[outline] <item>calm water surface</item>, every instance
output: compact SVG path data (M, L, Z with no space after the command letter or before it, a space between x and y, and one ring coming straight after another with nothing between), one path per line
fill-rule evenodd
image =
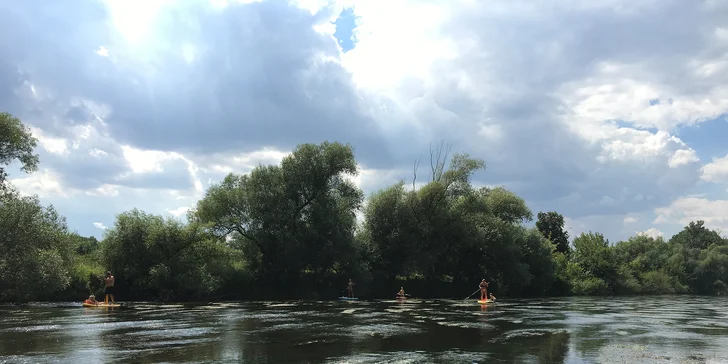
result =
M337 302L260 302L199 305L162 305L131 303L120 309L83 308L78 304L41 304L30 306L0 306L0 363L79 363L83 362L158 363L482 363L728 363L728 299L696 297L611 298L610 300L579 298L544 300L503 300L494 305L482 306L472 301L433 300Z

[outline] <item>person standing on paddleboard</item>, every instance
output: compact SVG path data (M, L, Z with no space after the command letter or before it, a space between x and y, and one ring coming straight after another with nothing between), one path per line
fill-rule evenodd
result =
M405 296L405 292L403 288L404 287L401 287L399 292L398 292L396 296L399 298L404 298Z
M105 284L105 288L104 292L105 296L105 304L107 304L108 306L109 297L111 297L112 304L116 303L115 302L114 295L114 289L115 279L113 275L112 275L110 271L107 271L104 280Z
M484 279L483 278L479 285L481 293L481 299L479 300L483 301L487 300L488 296L487 292L487 288L489 283Z
M354 298L353 287L355 283L350 279L349 280L347 286L347 293L348 291L349 298Z

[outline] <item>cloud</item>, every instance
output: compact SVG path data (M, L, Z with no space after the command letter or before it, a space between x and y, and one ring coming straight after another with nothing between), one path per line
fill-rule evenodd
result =
M703 166L701 172L702 172L701 177L702 180L710 182L728 182L728 155L721 158L713 158L712 162L707 164Z
M12 179L10 181L18 190L22 195L36 195L42 198L56 197L67 198L78 192L77 191L69 189L63 187L60 179L57 173L50 169L45 168L38 172L29 175L25 177Z
M167 212L172 215L176 217L180 217L185 215L189 210L189 207L179 207L175 209L167 209Z
M679 224L684 226L693 221L703 220L709 228L724 230L728 230L728 200L711 200L706 198L696 197L683 197L674 201L668 206L657 208L655 212L657 216L654 223L666 223Z
M630 216L623 219L623 221L624 224L633 224L639 221L638 220L636 217L632 217Z
M660 230L653 228L651 228L647 230L642 232L638 232L637 235L640 235L650 237L654 239L658 238L659 237L663 237L664 235Z
M52 90L56 103L76 99L90 99L108 110L104 120L118 142L142 149L204 153L236 150L249 152L271 142L288 150L300 142L327 139L345 139L359 145L361 154L386 155L388 150L380 141L378 127L365 108L353 82L338 60L340 51L332 34L315 30L313 26L327 21L327 17L278 1L269 1L244 4L229 4L222 10L202 1L191 1L183 4L154 1L154 5L131 2L106 2L104 7L95 9L100 20L90 23L73 12L87 14L93 3L73 0L58 16L69 15L68 23L78 22L93 30L93 35L77 33L61 27L55 19L46 26L41 25L50 14L41 13L33 18L34 30L20 22L32 5L15 4L10 7L5 29L16 29L9 43L19 49L22 43L46 47L46 59L24 57L12 60L22 72L13 71L23 84ZM61 75L49 66L51 61L65 70ZM51 122L39 119L39 126L45 130ZM20 102L35 98L32 94L20 96ZM63 127L69 121L57 120L53 125ZM56 11L55 6L43 5L44 9ZM48 40L57 41L53 47Z
M100 222L94 222L93 225L95 227L98 229L105 230L109 228L102 223Z
M356 3L355 11L362 21L356 31L357 46L342 57L359 85L389 96L386 111L400 106L396 116L404 120L387 127L411 151L434 139L457 140L459 148L485 158L490 168L478 178L489 182L508 185L539 207L550 205L577 217L598 214L621 214L633 209L646 210L667 203L695 184L698 158L695 151L670 132L677 126L705 121L728 110L723 100L726 88L721 83L707 82L700 74L689 74L682 78L664 77L665 70L696 67L711 60L719 17L678 2L668 2L667 6L603 1L593 6L567 1L551 3L516 1L480 7L464 2L452 3L432 2L403 4L386 10L381 2ZM686 22L701 22L697 28L677 33L672 25L652 18L663 19L682 13ZM372 65L391 61L395 63L379 74ZM401 16L416 23L398 32ZM707 56L704 60L682 55L689 50ZM389 112L377 115L382 120L395 117ZM711 108L699 107L705 99L711 100ZM677 112L678 117L665 121L665 116ZM649 17L637 8L651 9ZM684 41L667 48L676 38Z
M411 184L413 161L419 157L426 167L430 143L443 141L486 161L488 169L473 178L478 185L503 185L524 197L533 210L556 210L566 215L576 231L603 231L613 240L651 229L652 216L665 218L660 231L673 232L685 221L687 212L661 210L682 204L692 192L710 192L698 181L726 182L728 157L706 155L698 143L685 143L679 132L728 114L728 8L721 2L595 0L538 2L522 0L481 3L470 1L278 1L109 1L71 0L58 4L35 0L9 3L0 16L0 32L7 35L0 43L0 109L12 112L31 125L38 138L42 170L30 176L15 174L14 182L30 193L37 191L60 208L76 226L111 225L114 214L132 207L181 216L209 186L231 172L245 173L260 163L278 163L296 144L329 140L353 144L362 172L352 179L368 193L404 179ZM334 37L334 20L345 6L356 20L350 49L343 53ZM721 197L706 196L712 207Z

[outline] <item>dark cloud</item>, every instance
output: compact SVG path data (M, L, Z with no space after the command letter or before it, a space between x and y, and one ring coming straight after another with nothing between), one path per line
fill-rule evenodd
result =
M536 207L557 209L575 218L603 214L623 214L651 209L667 204L695 185L699 166L693 162L675 169L668 166L669 153L683 147L676 144L666 145L664 155L648 156L643 160L632 158L635 151L627 150L627 160L598 160L604 155L603 144L612 141L607 139L596 142L584 140L564 119L569 116L568 108L559 92L571 83L592 77L606 61L632 66L622 77L633 77L645 82L656 82L683 92L704 92L712 87L684 71L695 56L706 57L714 55L715 28L726 25L727 14L710 10L706 6L678 1L638 4L629 7L570 2L550 3L515 1L476 8L467 7L442 28L446 37L466 46L455 60L439 60L429 75L428 86L412 81L406 82L399 94L414 118L428 125L427 140L403 133L400 140L407 140L400 148L405 156L415 145L426 154L427 143L435 139L453 143L453 151L465 151L486 161L488 169L476 175L476 180L488 184L503 184L523 196ZM480 132L483 126L491 127L499 137L490 138ZM459 87L464 75L469 78L474 88ZM626 143L647 143L642 136ZM400 161L400 168L407 169L405 162ZM632 125L629 119L623 124Z
M75 1L64 5L63 9L44 3L15 3L4 18L3 34L16 34L3 48L4 59L25 69L25 80L51 87L56 93L107 104L113 110L106 120L115 138L120 142L142 148L210 153L233 149L251 151L270 144L288 150L300 143L334 140L356 144L361 158L385 157L389 152L380 137L377 125L366 112L348 73L338 64L325 58L338 58L339 51L334 37L317 33L313 27L318 18L307 11L288 6L284 1L273 1L231 6L221 12L196 2L165 12L157 25L149 47L141 49L127 48L108 27L108 15L93 2ZM65 117L69 123L84 117L72 108ZM101 45L109 49L109 59L93 53ZM185 46L190 47L194 60L188 63L182 53ZM139 52L131 58L128 52Z
M549 2L513 1L453 9L453 19L434 33L457 43L458 57L436 60L425 78L411 77L385 93L356 88L350 73L337 62L341 55L335 39L312 28L333 9L314 14L279 1L232 5L224 10L214 9L205 1L179 2L163 11L141 44L128 44L113 27L108 10L96 0L7 2L0 20L0 109L11 111L49 135L80 142L67 156L43 152L41 163L58 171L68 185L87 190L106 183L147 189L194 189L185 161L178 159L162 162L163 171L132 175L120 145L181 153L205 168L215 164L243 170L250 165L230 161L235 156L269 146L286 151L301 143L327 140L353 143L358 158L366 167L390 170L369 186L385 186L401 178L411 179L412 161L421 157L420 173L427 173L430 144L442 141L452 145L452 152L467 152L486 161L488 169L475 175L476 183L502 184L524 197L535 210L553 210L616 230L621 215L665 205L695 186L697 164L668 167L669 153L684 147L674 143L664 146L664 153L638 159L627 145L625 158L600 160L609 137L588 141L573 130L582 120L575 119L568 95L599 74L605 62L623 66L609 81L633 79L659 87L662 100L712 91L719 76L700 78L691 73L692 61L720 57L727 51L714 41L716 27L727 28L728 8L675 0L634 3L602 1ZM154 194L138 197L159 211L178 207L172 197L149 203ZM223 170L199 172L200 180L223 177ZM620 143L643 143L645 137L628 133ZM128 209L137 201L126 197L112 208ZM77 130L91 124L95 134L81 139ZM397 54L369 54L373 58L397 59ZM108 50L108 58L94 53L101 45ZM634 126L634 120L620 120L622 127ZM608 223L590 216L611 215ZM358 44L348 55L362 51ZM98 203L98 197L89 197L89 203Z

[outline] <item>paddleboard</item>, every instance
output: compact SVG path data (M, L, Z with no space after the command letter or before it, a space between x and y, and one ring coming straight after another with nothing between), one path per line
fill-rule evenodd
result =
M399 300L407 300L407 297L397 296L396 299Z
M115 308L120 307L120 304L105 304L101 303L96 305L97 304L82 303L83 307L100 308Z
M350 301L355 301L359 299L357 298L343 297L339 297L339 300Z
M489 299L487 300L478 300L477 302L480 304L485 304L494 302L493 301Z

